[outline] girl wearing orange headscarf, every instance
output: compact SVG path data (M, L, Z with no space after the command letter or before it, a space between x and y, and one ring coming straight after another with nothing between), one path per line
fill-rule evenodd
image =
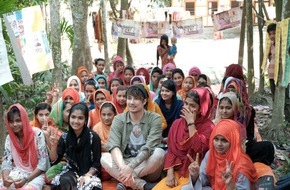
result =
M239 125L238 123L232 120L228 119L222 119L216 126L213 131L211 135L209 144L210 148L206 155L199 167L197 162L193 160L189 168L191 176L191 183L183 188L184 190L189 189L210 189L217 190L240 189L253 189L255 184L257 180L257 174L253 164L251 160L247 154L243 150L241 144L241 137Z
M93 127L94 126L101 121L100 114L100 106L106 101L111 101L111 96L109 91L104 89L99 89L94 93L93 100L95 105L95 109L91 110L89 113L89 126Z
M81 92L84 92L84 86L85 82L89 77L89 72L86 67L82 66L78 68L77 75L81 82Z
M194 77L192 76L189 76L185 77L184 81L183 79L182 88L177 92L181 97L183 101L185 98L187 93L191 90L196 87L196 82Z
M9 189L19 188L26 189L34 189L41 190L44 184L45 184L43 172L47 170L49 166L49 159L45 144L45 138L43 133L40 129L31 127L29 123L29 119L26 110L19 104L14 104L9 107L6 118L6 126L8 131L8 135L6 139L5 146L3 161L1 169L2 171L2 178L0 181L0 187L1 189L5 187Z

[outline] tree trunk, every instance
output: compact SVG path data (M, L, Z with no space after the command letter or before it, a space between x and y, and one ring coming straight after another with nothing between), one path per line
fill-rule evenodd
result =
M74 31L74 42L73 46L72 65L72 75L73 75L77 74L77 70L79 66L84 66L89 70L93 69L92 68L92 60L90 48L88 35L87 28L88 6L88 1L86 0L69 0L72 14L73 25Z
M0 158L2 158L4 154L4 150L6 135L6 131L4 121L4 109L2 96L0 96Z
M253 49L253 22L252 11L252 7L251 0L249 3L249 0L246 4L246 16L247 34L247 43L248 61L248 93L250 98L253 93L254 93L255 87L254 68Z
M106 61L105 61L106 63L105 68L105 72L108 76L111 71L110 70L110 63L108 51L108 45L107 28L107 23L106 21L107 17L106 12L106 8L104 0L101 0L100 3L101 8L102 12L102 27L103 31L102 33L104 41L104 57Z
M61 88L63 79L62 72L61 53L61 35L60 16L60 1L58 0L51 0L50 3L50 39L52 52L52 56L55 68L53 70L53 78L52 76L53 83L59 83ZM62 89L59 91L62 92Z
M262 93L264 92L264 75L262 70L263 60L263 42L263 20L264 16L263 15L262 4L264 4L264 2L263 0L259 0L258 2L259 10L258 20L259 38L259 43L261 44L259 48L259 60L260 62L259 67L260 65L259 70L260 77L259 84L259 92Z
M126 51L127 65L133 66L133 60L132 55L129 48L129 41L130 40L126 39Z
M282 62L281 56L281 52L280 50L279 58L279 62L278 81L275 91L275 96L273 110L273 114L272 118L271 123L272 128L275 128L276 131L283 131L284 114L285 102L285 87L282 86L283 79L281 74ZM285 19L290 17L290 1L288 0L283 0L283 2L281 1L276 1L276 20L280 22L282 18ZM281 43L277 44L281 47ZM279 140L279 136L275 137ZM280 134L284 134L283 132Z
M241 23L240 40L239 51L238 64L242 66L243 64L244 50L245 34L245 30L246 28L245 23L246 17L245 19L246 11L246 0L244 0L243 4L243 8L242 17Z
M126 52L126 40L125 38L121 38L119 37L118 39L117 54L118 55L122 57L123 58L125 58ZM123 15L122 14L122 10L128 10L128 0L121 0L120 18L122 19Z

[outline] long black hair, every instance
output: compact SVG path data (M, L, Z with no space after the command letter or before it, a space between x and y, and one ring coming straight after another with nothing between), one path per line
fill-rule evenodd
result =
M166 49L165 48L162 44L162 40L165 40L166 42L167 49L168 47L169 40L167 35L165 34L163 34L160 38L160 44L159 44L162 48ZM158 49L157 52L157 64L159 60L159 56L160 56L158 52Z

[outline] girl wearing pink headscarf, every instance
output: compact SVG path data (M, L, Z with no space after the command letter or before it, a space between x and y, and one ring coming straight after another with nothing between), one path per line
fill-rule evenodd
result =
M110 81L114 78L120 78L123 82L124 80L124 71L125 65L122 57L118 56L116 56L113 60L113 67L114 71L109 75L109 78L108 83L110 83Z
M163 67L162 72L163 70L163 74L165 74L167 78L171 79L172 77L172 71L176 68L175 64L171 63L168 63Z

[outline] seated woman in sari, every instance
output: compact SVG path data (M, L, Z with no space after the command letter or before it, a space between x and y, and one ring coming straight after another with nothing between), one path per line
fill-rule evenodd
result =
M6 139L5 146L3 161L2 166L2 182L0 179L0 188L5 188L11 189L16 188L41 190L44 184L44 173L49 167L49 160L47 150L46 151L45 138L43 133L39 128L31 127L29 123L29 119L26 110L19 104L15 104L9 107L6 118L6 126L8 131L8 135Z
M69 116L69 131L63 134L59 140L57 145L55 145L51 152L52 156L55 160L53 164L58 164L63 158L67 161L62 168L62 172L56 175L53 179L51 183L53 185L51 189L57 189L61 188L62 190L81 189L101 189L101 182L99 178L100 173L101 142L99 137L96 133L91 131L87 126L88 119L89 115L89 111L87 106L83 103L79 103L72 106ZM45 175L50 176L48 173Z
M155 190L176 189L179 189L189 181L188 166L190 165L190 161L187 155L195 157L199 154L202 157L202 159L209 147L209 141L210 135L214 127L214 125L209 118L211 111L211 105L210 94L208 90L204 88L197 88L197 89L190 91L186 96L182 110L182 118L175 120L169 132L168 139L168 150L165 161L164 169L167 170L167 177L165 178L154 187Z
M209 150L206 154L200 166L199 165L198 161L191 159L191 163L189 167L189 170L191 178L190 183L182 188L182 190L191 190L195 189L202 190L223 190L246 189L248 190L253 189L255 184L257 180L257 174L253 164L251 160L247 154L243 150L241 144L241 140L240 127L238 123L233 120L223 119L217 124L212 133L210 137L209 146Z

